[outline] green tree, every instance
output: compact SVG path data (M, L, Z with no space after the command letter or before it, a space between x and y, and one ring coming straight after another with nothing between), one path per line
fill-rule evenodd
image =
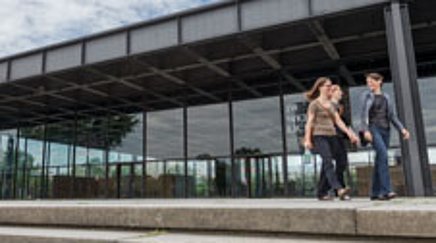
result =
M18 153L17 168L22 169L25 165L27 169L28 168L32 168L34 162L34 158L31 154L27 153L27 157L25 152L19 149ZM13 167L15 163L16 154L12 150L12 156L8 156L9 151L5 151L2 159L0 162L0 170L3 170L8 169L8 163L12 164L11 165L10 168L14 168ZM12 162L7 162L8 158L10 158ZM27 164L26 161L26 156L27 158Z
M89 145L89 147L98 148L104 148L106 140L109 147L114 147L119 146L124 138L132 131L134 127L139 121L135 115L126 114L122 115L111 116L107 118L105 117L99 117L80 120L77 123L76 132L77 130L76 144L79 146L84 146ZM72 142L74 138L74 124L73 120L68 122L54 123L47 125L47 138L52 141L67 144ZM20 136L38 140L42 140L44 137L44 126L36 126L34 127L28 127L21 130L22 135ZM88 135L92 133L92 137Z

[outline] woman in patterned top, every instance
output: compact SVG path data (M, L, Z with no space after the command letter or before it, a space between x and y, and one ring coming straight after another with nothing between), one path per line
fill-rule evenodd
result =
M320 154L322 161L321 175L318 185L318 191L317 195L319 200L332 200L332 199L325 190L325 182L329 185L330 188L334 189L341 200L346 199L349 195L350 189L341 185L335 173L333 162L334 151L338 146L336 136L336 125L346 134L353 143L358 143L358 138L352 130L348 129L340 117L333 104L331 103L330 98L332 83L330 79L326 77L322 77L317 79L314 85L310 91L306 93L306 99L310 102L307 113L307 119L305 131L304 145L306 149L314 149L315 152Z

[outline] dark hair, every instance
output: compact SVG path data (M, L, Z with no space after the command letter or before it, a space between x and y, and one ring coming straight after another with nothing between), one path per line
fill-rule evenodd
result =
M319 91L320 87L322 87L326 82L331 81L328 77L321 77L317 79L315 83L309 91L305 93L305 96L308 101L312 101L319 97L320 93Z
M382 82L384 78L383 75L382 75L378 73L369 73L365 75L366 78L370 78L374 80L380 82L381 80Z

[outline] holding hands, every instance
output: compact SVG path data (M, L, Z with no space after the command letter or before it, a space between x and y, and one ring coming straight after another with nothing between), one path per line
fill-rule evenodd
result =
M403 139L406 140L410 139L410 134L408 130L406 129L402 129L401 132ZM365 131L364 133L364 137L366 141L371 142L372 142L373 138L371 133L369 131Z
M350 129L349 128L347 135L349 138L352 144L356 144L359 143L359 137Z

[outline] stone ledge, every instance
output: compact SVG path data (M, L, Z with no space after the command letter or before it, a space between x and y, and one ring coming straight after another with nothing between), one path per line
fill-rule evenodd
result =
M49 225L129 228L154 229L177 229L243 231L266 232L308 233L325 234L344 234L351 235L355 233L353 210L349 209L269 209L213 208L179 208L169 207L165 208L153 207L142 208L138 207L57 207L32 208L9 207L0 209L0 224L13 225Z
M197 200L190 199L186 200L132 200L58 201L12 201L0 202L0 225L41 225L48 226L53 225L69 227L94 227L132 229L155 229L213 231L235 231L257 233L300 233L312 235L378 236L436 238L436 199L398 199L387 202L372 202L367 199L354 199L349 202L321 202L314 199L255 199L251 200L243 199L219 199Z
M19 227L0 227L0 241L3 243L114 243L121 242L121 240L136 239L142 239L146 233L142 232L129 232L101 230L91 230L71 229L49 228Z
M357 209L357 234L361 235L396 236L430 238L436 238L436 204L426 204L424 203L419 205L389 204L371 208Z

